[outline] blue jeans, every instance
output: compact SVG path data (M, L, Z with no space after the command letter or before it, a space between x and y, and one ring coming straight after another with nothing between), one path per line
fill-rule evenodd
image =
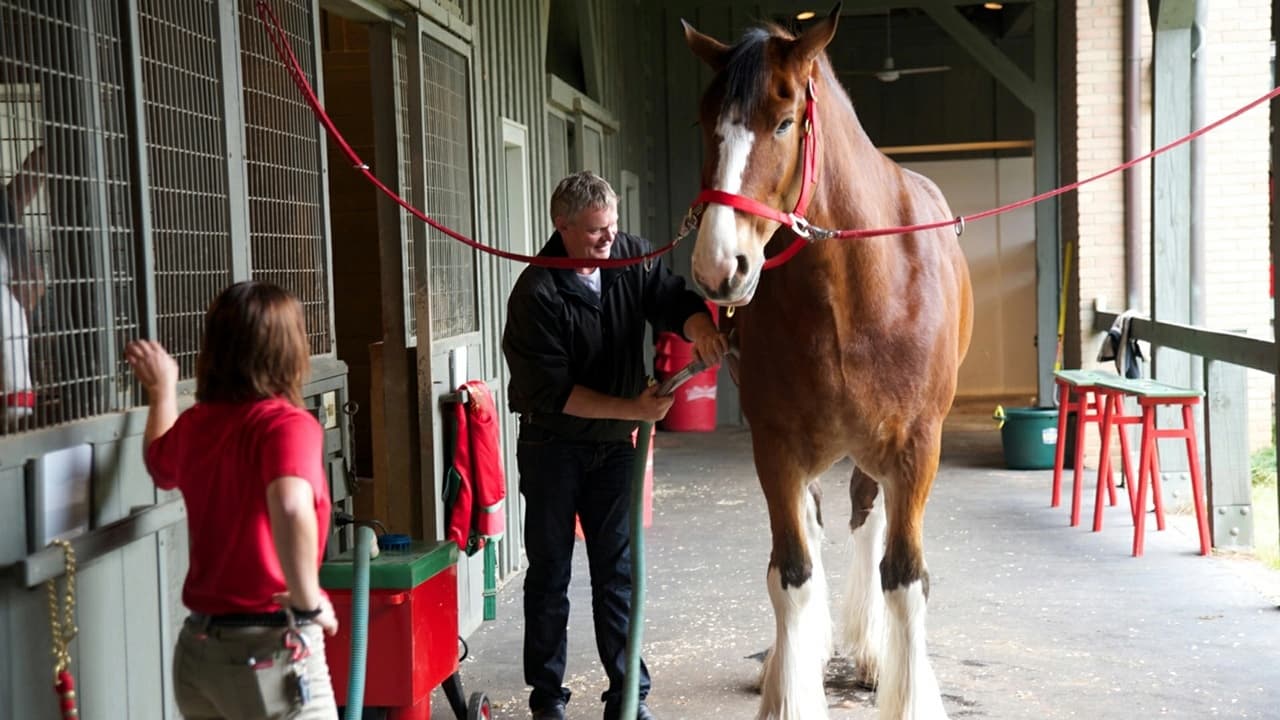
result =
M568 595L575 538L575 513L581 520L591 575L593 619L598 653L610 684L600 699L615 704L621 699L626 663L626 643L632 594L629 513L629 498L635 449L630 442L571 442L527 425L521 427L517 450L521 492L525 499L525 542L528 564L524 585L525 628L523 654L525 680L532 688L529 704L535 712L557 701L568 702L570 693L563 685L567 649ZM650 687L649 671L641 662L640 698L646 697Z

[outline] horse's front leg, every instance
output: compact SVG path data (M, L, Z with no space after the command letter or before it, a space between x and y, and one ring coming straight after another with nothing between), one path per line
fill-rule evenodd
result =
M884 637L885 598L880 575L880 564L884 553L885 515L883 496L874 480L859 468L855 468L850 483L852 510L850 523L852 546L850 570L847 576L846 602L842 612L840 649L854 662L857 681L869 687L875 687L880 667Z
M882 484L888 521L884 555L881 565L881 579L887 607L885 647L879 677L877 700L881 720L945 720L947 716L942 703L938 684L927 655L926 638L926 606L929 589L929 579L923 553L923 517L928 496L937 470L940 447L940 428L920 437L905 451L892 478L885 478Z
M768 593L775 613L776 629L775 641L765 660L761 678L761 701L757 720L821 720L827 717L827 705L824 687L825 666L831 652L831 623L827 602L827 586L821 558L822 533L817 494L810 489L809 480L782 458L764 457L758 449L756 454L757 468L769 511L772 534L772 549L767 576Z

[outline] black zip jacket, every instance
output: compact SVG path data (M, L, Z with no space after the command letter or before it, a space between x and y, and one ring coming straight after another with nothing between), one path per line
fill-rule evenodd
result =
M575 384L612 396L628 398L638 395L646 386L643 345L646 319L656 332L669 331L683 335L683 325L695 312L707 312L704 301L658 258L648 270L643 262L620 269L600 269L601 294L599 299L572 271L529 266L521 273L510 296L502 346L511 374L508 394L510 410L521 414L522 424L529 424L563 438L591 442L628 439L637 425L636 421L585 419L561 412ZM611 258L635 257L650 251L649 242L638 237L618 232L611 250ZM557 231L540 251L539 256L567 256L562 238Z

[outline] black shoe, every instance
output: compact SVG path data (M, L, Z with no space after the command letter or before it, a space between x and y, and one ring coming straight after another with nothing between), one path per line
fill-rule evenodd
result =
M532 720L566 720L565 707L565 703L557 701L547 707L533 711L532 716Z
M620 705L614 705L606 703L604 715L604 720L620 720L621 709ZM638 704L635 720L655 720L655 717L643 701Z

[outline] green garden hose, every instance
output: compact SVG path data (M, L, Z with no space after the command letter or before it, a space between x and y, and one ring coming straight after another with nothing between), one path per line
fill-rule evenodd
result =
M351 600L352 606L348 696L343 720L361 720L363 709L366 669L369 590L369 575L371 548L375 540L374 530L370 527L362 525L356 528L355 546L353 552L353 580Z
M645 477L653 426L653 422L641 422L638 429L631 481L631 503L630 508L632 596L629 621L626 656L626 670L620 718L635 718L639 701L639 685L645 597L645 553L643 512Z
M635 719L639 703L639 684L646 584L645 577L645 547L643 517L645 479L654 423L648 421L639 423L631 480L631 500L630 507L632 595L626 652L626 669L620 718L626 720ZM659 396L670 396L679 387L708 367L696 359L687 366L661 383L656 391Z

